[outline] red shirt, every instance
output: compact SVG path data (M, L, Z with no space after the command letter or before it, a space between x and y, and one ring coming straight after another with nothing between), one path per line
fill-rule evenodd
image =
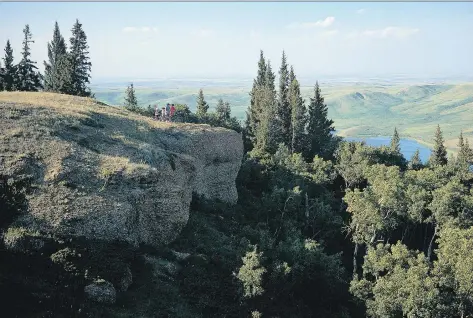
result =
M172 117L175 111L176 110L174 106L171 106L170 113L170 114Z

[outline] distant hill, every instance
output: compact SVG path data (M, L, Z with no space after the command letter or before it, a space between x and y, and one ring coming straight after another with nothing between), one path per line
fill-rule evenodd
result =
M409 137L430 144L437 124L441 125L449 149L455 149L457 137L462 129L467 138L473 137L473 82L465 84L405 84L387 85L365 84L331 84L321 85L322 92L329 107L329 115L335 122L336 129L340 135L356 137L364 136L391 135L395 125L402 137ZM137 86L136 90L140 104L144 106L151 104L172 102L177 103L187 103L193 111L199 86L203 88L206 99L213 109L220 97L231 103L233 114L243 121L250 100L249 93L250 87L228 83L197 83L175 82L157 85L147 82ZM123 103L126 84L121 85L117 84L113 87L97 86L94 90L97 99L117 106ZM307 103L312 94L313 87L302 87L302 93Z

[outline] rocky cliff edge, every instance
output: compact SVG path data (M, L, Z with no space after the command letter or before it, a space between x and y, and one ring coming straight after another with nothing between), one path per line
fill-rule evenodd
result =
M141 243L157 246L171 242L186 224L189 216L189 208L193 191L210 199L217 199L234 204L237 200L235 180L239 170L243 153L242 135L226 129L200 125L157 122L117 107L107 106L92 99L48 93L2 92L0 96L0 174L25 180L29 183L27 195L28 205L25 212L11 225L61 235L83 236L91 239L110 240L119 239L136 245Z

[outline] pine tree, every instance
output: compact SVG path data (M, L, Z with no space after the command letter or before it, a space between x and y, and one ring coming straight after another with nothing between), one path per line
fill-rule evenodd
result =
M217 119L220 124L223 124L230 119L230 106L228 102L225 102L220 98L218 101L216 108L216 115Z
M138 103L135 92L134 87L132 82L127 88L126 90L125 103L125 108L126 108L132 111L136 111L138 108Z
M205 100L203 92L202 88L201 90L200 88L199 93L197 99L196 115L200 118L203 119L206 117L209 106Z
M401 154L400 143L400 138L396 128L394 129L394 133L390 143L390 147L391 151L397 154Z
M307 120L306 109L304 102L301 96L299 82L295 78L289 87L289 93L290 107L292 111L291 118L291 151L294 153L301 153L305 148L305 143L306 139L305 128Z
M332 119L328 119L328 110L321 92L318 82L317 81L314 90L314 97L310 98L308 126L307 128L310 145L306 160L312 160L316 154L321 157L325 157L328 155L329 145L332 141L332 133L334 130Z
M16 81L17 83L16 74L17 67L14 63L13 48L12 50L10 42L8 39L4 51L5 51L5 55L3 59L5 64L4 71L3 79L4 83L4 89L7 91L11 91L16 90Z
M447 164L447 153L446 149L444 145L444 141L441 130L439 125L438 124L436 131L434 139L434 148L429 159L430 165L434 166L443 165Z
M420 159L420 154L419 149L417 149L409 162L409 169L416 170L418 170L422 168L423 167L422 163Z
M460 163L470 163L472 158L471 155L471 150L469 146L469 142L467 138L465 140L463 137L462 131L459 137L459 138L459 140L458 144L459 150L458 156L457 158Z
M76 21L72 29L72 36L70 39L70 68L69 70L72 83L72 86L69 93L75 95L88 97L92 95L87 85L91 76L90 74L92 65L90 61L87 42L87 37L78 19Z
M0 61L0 91L3 91L4 89L4 68L3 70L2 65Z
M260 117L260 122L257 128L256 135L256 143L255 147L261 152L270 153L274 153L277 147L277 142L276 137L278 133L278 128L276 124L276 109L277 105L275 85L275 77L269 59L266 65L265 84L261 91L260 99L262 107Z
M52 41L47 43L48 51L48 55L49 63L44 61L45 70L44 79L44 86L45 90L55 92L63 92L68 90L64 87L69 85L71 83L63 83L65 76L63 76L71 70L67 66L70 64L65 64L66 60L60 61L63 59L67 59L67 53L65 41L60 32L60 30L57 22L56 21L53 33L53 37ZM65 69L59 67L66 67Z
M247 150L250 150L256 143L256 132L261 119L262 109L262 103L263 89L266 84L266 63L263 52L261 49L260 54L260 58L258 62L258 69L257 76L254 80L252 89L250 93L250 104L249 109L247 112L244 134L245 142Z
M43 87L41 82L42 78L40 73L35 70L39 69L35 66L36 62L30 60L30 43L34 43L28 23L23 30L24 36L22 51L22 58L20 62L17 67L17 89L21 91L37 91Z
M278 143L283 143L288 147L291 143L291 114L292 112L290 107L289 98L290 100L289 93L289 74L287 62L285 53L283 50L281 64L279 71L279 87L277 105L277 114L278 136L275 137Z
M289 76L289 84L293 82L296 79L294 71L293 66L291 66Z

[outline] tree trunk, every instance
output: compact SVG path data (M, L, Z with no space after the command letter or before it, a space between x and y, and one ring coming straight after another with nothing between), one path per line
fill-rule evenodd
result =
M357 273L357 261L358 247L359 247L358 243L355 243L354 253L353 258L353 275L356 275Z
M436 224L435 227L434 234L433 234L431 239L430 242L428 250L428 254L427 257L429 261L431 261L432 251L432 246L437 233L438 226Z

